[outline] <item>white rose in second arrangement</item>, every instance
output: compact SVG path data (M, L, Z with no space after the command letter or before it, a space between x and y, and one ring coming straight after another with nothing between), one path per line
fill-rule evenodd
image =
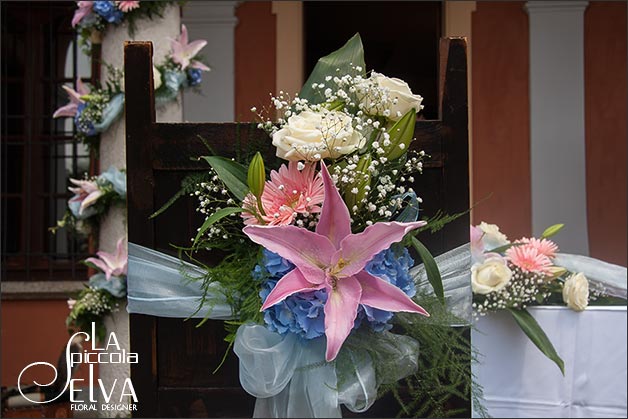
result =
M364 92L364 98L362 102L365 111L368 113L385 116L392 120L397 121L413 107L417 113L424 107L421 105L423 98L419 95L413 94L408 84L403 80L396 78L391 78L375 72L372 72L370 79L375 85L371 88L367 87L367 92Z
M568 277L564 284L562 293L563 299L567 306L575 311L583 311L588 306L589 288L588 280L583 273L577 273Z
M485 250L491 250L496 248L510 243L506 235L501 232L500 231L498 226L494 224L489 224L485 222L481 222L478 227L483 233L482 240Z
M506 260L499 256L488 257L483 263L476 263L471 267L472 275L472 291L477 294L488 294L502 289L508 284L512 277L512 271L508 268Z
M277 149L277 156L286 160L295 161L301 160L316 161L330 157L334 158L355 151L363 146L366 140L361 133L353 128L351 117L343 112L333 111L322 113L310 111L305 111L289 117L286 124L279 130L273 134L272 143Z

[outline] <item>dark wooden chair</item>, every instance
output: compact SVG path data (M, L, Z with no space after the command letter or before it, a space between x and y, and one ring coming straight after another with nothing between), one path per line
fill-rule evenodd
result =
M171 244L185 244L203 221L195 211L196 204L192 198L182 199L164 214L154 219L148 217L178 191L181 181L189 172L207 170L207 165L189 158L207 153L198 136L207 140L220 155L231 156L243 148L260 147L269 156L274 153L265 133L252 124L222 123L156 123L152 74L152 44L148 42L128 42L125 46L126 130L128 193L128 241L172 254ZM130 319L131 350L138 353L140 362L132 365L131 375L139 400L137 417L251 417L255 400L243 391L239 385L237 357L231 352L222 368L215 374L211 373L220 362L226 348L222 323L218 321L209 321L197 329L195 321L131 314ZM423 175L417 176L414 188L424 200L423 215L432 216L438 209L451 214L466 211L469 207L466 41L461 38L441 39L440 78L440 120L417 120L414 146L432 156L425 165ZM469 218L464 215L437 233L420 238L435 255L469 242ZM368 413L380 417L397 414L379 401Z

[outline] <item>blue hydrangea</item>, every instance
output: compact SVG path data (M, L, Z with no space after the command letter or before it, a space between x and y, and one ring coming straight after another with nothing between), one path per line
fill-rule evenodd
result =
M188 68L187 70L188 82L189 86L194 86L199 85L202 81L202 70L195 68Z
M297 293L287 298L282 302L267 309L264 313L264 320L270 330L283 334L289 332L294 333L307 339L313 339L324 335L324 305L327 300L327 294L324 289L311 292ZM407 249L400 246L393 246L375 256L365 267L366 271L387 281L403 290L410 297L415 295L416 290L409 272L414 263ZM274 253L264 249L261 264L257 265L252 273L253 278L263 282L259 296L264 302L278 280L295 267L292 263ZM365 322L376 332L388 330L392 327L390 323L393 313L360 304L354 326L354 330L358 328Z
M124 13L116 7L114 1L94 1L93 6L93 11L99 15L109 23L117 24L121 22L124 16Z
M80 132L88 136L92 136L96 135L96 131L93 122L81 117L83 112L87 105L81 102L77 108L77 112L74 118L75 124L79 132Z

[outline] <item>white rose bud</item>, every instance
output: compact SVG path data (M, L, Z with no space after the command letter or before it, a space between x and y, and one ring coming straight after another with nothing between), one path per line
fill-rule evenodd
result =
M385 116L392 120L397 121L413 107L417 113L424 107L421 105L423 98L419 95L413 94L408 84L401 79L388 77L373 71L370 78L381 88L388 93L388 97L390 104L386 107L388 111ZM378 102L382 102L381 98L367 98L365 100L365 105L366 109L374 110L378 113L382 113L382 109L379 109Z
M501 233L498 226L494 224L488 224L482 221L478 227L483 233L482 240L485 250L491 250L496 248L510 243L510 242L505 234Z
M157 90L162 84L162 80L161 73L154 65L153 67L153 74L154 90Z
M476 263L471 267L472 275L472 289L475 294L486 294L500 290L508 284L512 277L512 272L508 267L505 259L499 256L493 256L488 258L482 263Z
M589 290L589 285L587 279L583 273L577 273L568 277L564 284L562 293L563 299L567 306L575 311L582 311L588 306Z
M277 149L277 156L286 160L293 161L303 160L316 161L329 157L336 158L341 155L350 153L362 147L366 140L352 125L352 118L343 112L335 111L320 113L309 111L305 111L288 118L287 123L279 130L273 134L272 143Z

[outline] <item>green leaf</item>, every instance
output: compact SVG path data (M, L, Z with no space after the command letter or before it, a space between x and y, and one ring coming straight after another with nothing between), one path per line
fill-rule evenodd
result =
M416 120L416 112L414 108L412 108L388 130L390 143L388 146L381 146L386 152L384 156L390 161L397 159L406 153L411 142L414 136L414 132Z
M510 248L514 246L521 246L527 244L525 243L508 243L508 244L494 248L488 251L487 253L500 253L500 254L504 252Z
M196 243L200 238L205 231L214 224L223 218L235 213L239 213L244 211L243 208L237 207L228 207L217 210L214 214L207 218L199 230L193 242Z
M245 167L235 161L219 156L202 156L211 166L216 172L219 177L225 184L229 191L240 201L244 199L248 191L247 180L247 171Z
M412 237L411 241L413 246L421 258L425 268L428 280L432 286L434 293L442 304L445 305L444 291L440 272L436 263L433 257L429 251L416 237Z
M548 238L558 233L564 226L564 224L556 224L549 227L545 230L541 236L541 238Z
M519 309L509 308L508 310L522 330L539 349L544 354L558 366L564 377L564 362L560 357L549 339L533 316L525 309Z
M360 36L357 32L344 46L328 55L319 59L312 72L299 93L299 97L307 99L310 103L323 103L326 99L311 86L315 83L320 84L326 84L325 77L330 76L349 74L358 75L356 74L366 75L365 69L364 52ZM361 66L362 71L356 72L351 66Z

